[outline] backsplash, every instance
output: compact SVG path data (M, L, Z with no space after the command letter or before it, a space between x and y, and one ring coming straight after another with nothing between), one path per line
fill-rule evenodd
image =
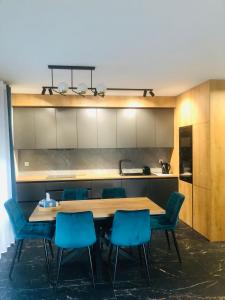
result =
M27 171L54 170L69 170L100 169L117 169L118 167L119 160L126 158L132 160L132 163L127 163L127 167L142 167L145 165L155 168L159 167L158 159L162 159L166 161L170 161L173 148L150 148L138 149L134 149L80 149L58 150L18 150L17 157L18 171L21 172ZM29 162L29 167L24 166L24 162Z

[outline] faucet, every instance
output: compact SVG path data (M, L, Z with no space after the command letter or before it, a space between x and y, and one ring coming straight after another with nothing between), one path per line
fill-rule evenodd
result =
M122 163L125 162L131 162L131 160L129 159L121 159L123 160L119 160L119 174L122 175L123 175L122 168Z

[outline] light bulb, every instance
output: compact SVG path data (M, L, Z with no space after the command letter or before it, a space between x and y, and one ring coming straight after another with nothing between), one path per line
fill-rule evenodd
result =
M82 83L78 85L77 88L77 93L82 95L85 94L88 88L86 84L84 83Z
M68 84L66 82L62 82L58 84L58 92L63 94L67 92L68 90Z

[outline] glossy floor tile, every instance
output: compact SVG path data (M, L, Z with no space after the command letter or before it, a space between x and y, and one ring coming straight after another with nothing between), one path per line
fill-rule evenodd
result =
M102 251L103 255L103 275L101 279L97 284L94 290L90 280L90 270L87 253L83 250L73 254L71 259L65 262L62 268L61 276L58 288L56 289L49 285L47 278L43 246L41 241L32 241L26 242L22 254L21 261L16 263L12 282L8 278L8 272L14 249L14 247L10 247L7 253L3 254L0 263L0 299L2 300L59 299L75 299L106 300L143 299L147 300L154 299L225 299L225 243L211 243L199 235L184 224L180 223L177 230L177 236L183 261L182 265L178 262L175 250L171 240L171 249L169 251L164 234L160 232L154 232L152 238L151 244L150 265L150 283L147 282L147 278L143 260L141 265L137 249L132 250L132 260L121 251L119 257L117 277L114 288L111 283L113 264L108 264L107 258L108 250L105 245ZM55 281L56 267L54 260L51 266L51 281ZM99 264L95 267L99 268Z

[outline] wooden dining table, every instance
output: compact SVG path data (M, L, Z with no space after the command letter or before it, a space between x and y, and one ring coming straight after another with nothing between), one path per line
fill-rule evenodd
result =
M94 219L100 219L112 217L117 210L136 210L149 209L151 215L158 214L164 214L165 210L163 209L154 202L147 197L134 197L132 198L124 198L102 199L76 200L68 201L61 201L58 207L54 208L40 208L37 206L29 217L29 221L33 222L48 221L54 221L58 212L73 212L92 211Z
M147 197L135 197L133 198L124 198L102 199L76 200L68 201L61 201L58 207L54 208L41 208L37 206L29 217L29 221L33 222L48 221L54 221L58 212L73 212L92 211L95 220L96 226L97 241L94 248L95 252L96 276L96 282L100 283L104 282L104 279L107 268L104 264L101 253L100 238L100 234L101 220L114 217L113 216L117 210L138 210L149 209L150 215L160 214L164 214L165 210L163 209ZM76 253L70 253L67 258L67 261L71 260Z

